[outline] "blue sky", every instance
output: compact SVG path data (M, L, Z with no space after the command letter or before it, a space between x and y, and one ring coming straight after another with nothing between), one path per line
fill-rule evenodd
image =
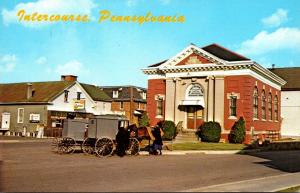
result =
M141 69L149 65L171 57L192 43L201 47L212 43L216 43L242 54L266 67L270 67L274 63L277 67L300 66L300 0L174 0L37 0L33 1L1 0L0 5L0 83L38 81L59 80L61 74L74 74L79 76L79 81L99 85L128 85L128 84L147 87L147 76L142 73ZM20 8L26 8L27 12L34 11L52 13L69 13L88 14L90 18L97 20L88 23L66 23L46 24L34 23L27 25L16 20L16 11ZM109 22L97 23L99 11L105 9L116 15L145 15L149 10L154 15L184 15L187 20L183 23L145 23L141 25L134 23L113 23Z

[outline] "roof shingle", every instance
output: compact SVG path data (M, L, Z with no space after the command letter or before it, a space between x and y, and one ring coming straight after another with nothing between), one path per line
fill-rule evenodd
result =
M300 67L287 67L285 68L273 68L269 69L269 70L282 78L288 82L282 87L283 92L284 91L300 91Z
M0 103L25 102L48 102L60 93L65 89L74 84L76 82L66 81L50 81L48 82L32 82L32 88L34 91L34 96L29 99L27 99L27 91L28 83L18 83L0 84Z
M98 87L94 85L92 85L80 83L80 84L84 89L92 98L93 100L98 101L111 101L111 97L108 96L103 90Z

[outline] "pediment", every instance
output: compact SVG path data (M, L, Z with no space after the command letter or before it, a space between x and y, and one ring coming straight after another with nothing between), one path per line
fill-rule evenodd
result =
M175 65L178 66L183 65L198 64L204 64L213 63L213 62L207 59L206 58L199 55L194 52L192 53Z

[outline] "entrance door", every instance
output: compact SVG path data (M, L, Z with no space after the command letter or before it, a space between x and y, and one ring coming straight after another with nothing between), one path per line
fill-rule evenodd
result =
M2 120L1 129L4 130L8 130L10 127L10 113L2 113Z
M200 106L187 106L187 128L190 129L197 129L203 122L203 108Z

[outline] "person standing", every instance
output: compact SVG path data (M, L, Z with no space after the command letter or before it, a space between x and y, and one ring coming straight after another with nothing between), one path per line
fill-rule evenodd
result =
M128 147L129 143L129 133L124 127L120 127L118 132L116 136L116 140L117 144L116 148L117 154L118 156L123 157L125 154L126 156L126 151Z
M162 129L158 126L156 126L153 131L153 135L155 139L154 140L153 145L154 151L154 155L158 155L158 151L159 151L159 155L162 155L162 150L163 142L162 137L164 133L163 133Z

